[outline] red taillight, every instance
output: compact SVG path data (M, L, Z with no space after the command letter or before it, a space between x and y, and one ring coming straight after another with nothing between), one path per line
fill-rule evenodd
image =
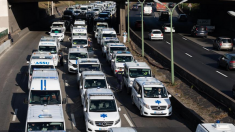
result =
M151 35L152 36L153 36L152 32Z
M222 46L222 43L220 43L220 46Z
M118 72L118 70L115 70L115 72Z
M160 35L163 36L163 34Z
M198 28L196 28L196 31L198 31Z
M235 63L235 61L230 61L230 63Z
M165 26L165 31L167 29Z

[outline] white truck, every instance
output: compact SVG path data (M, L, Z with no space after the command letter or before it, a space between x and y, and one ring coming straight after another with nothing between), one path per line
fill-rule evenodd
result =
M206 26L208 30L208 32L213 32L215 30L215 26L211 26L211 19L198 19L197 21L197 25L202 26Z
M80 78L80 82L79 86L80 90L81 100L82 104L84 104L84 96L87 89L96 88L106 88L104 89L110 88L110 87L107 82L105 74L101 71L83 71Z
M101 43L101 39L110 37L111 38L116 38L117 37L116 32L113 28L105 28L101 29L98 33L97 39L97 43L100 44Z
M116 73L120 71L124 71L125 62L134 62L134 58L132 54L128 51L114 51L112 56L111 65L111 69L113 72L115 76L116 74Z
M171 95L169 94L168 94L167 90L163 84L163 83L156 79L157 78L149 77L139 77L135 79L132 86L131 95L132 104L134 105L135 104L140 111L140 116L171 116L172 114L172 107L170 99Z
M152 6L147 5L145 6L144 7L144 15L151 15L152 13Z
M28 75L28 89L30 89L30 84L32 77L32 75L35 69L41 68L42 69L55 69L55 65L53 60L53 56L48 52L34 52L31 56L30 61L27 61L28 65L29 63L27 75Z
M91 89L88 89L85 94L84 99L84 105L83 103L84 109L84 115L85 121L86 131L94 132L101 131L107 131L109 128L114 127L121 127L121 119L119 113L121 110L121 108L118 108L113 92L109 89L102 89L95 88Z
M106 61L109 63L111 63L112 56L114 51L126 51L127 49L127 47L122 43L108 43L106 51Z
M57 66L58 66L59 62L63 60L60 59L59 52L61 52L60 50L61 46L60 48L60 43L56 38L50 37L42 37L39 42L38 49L39 52L49 52L53 55L54 65Z
M72 40L71 38L72 48L84 48L88 46L88 38L85 36L73 36Z
M152 76L152 72L150 67L144 62L140 62L134 61L136 62L126 62L124 67L123 84L123 88L126 87L127 89L127 93L130 93L133 82L135 78L140 77L150 77Z
M69 48L68 59L68 72L71 73L77 73L77 69L78 59L83 58L89 58L89 56L88 52L86 48Z

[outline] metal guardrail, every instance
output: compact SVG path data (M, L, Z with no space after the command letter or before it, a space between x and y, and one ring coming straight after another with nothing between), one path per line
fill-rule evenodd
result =
M8 35L8 29L5 30L1 32L0 33L0 39L7 35Z

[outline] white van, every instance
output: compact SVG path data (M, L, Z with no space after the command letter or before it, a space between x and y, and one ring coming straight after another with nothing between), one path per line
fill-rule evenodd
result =
M58 65L60 61L59 51L61 47L60 48L60 43L56 38L50 37L42 37L39 42L38 49L39 52L49 52L53 55L54 65L57 66L58 66Z
M235 126L233 124L229 123L201 123L203 124L198 124L196 131L197 132L235 132Z
M122 43L108 43L106 53L106 61L110 63L111 63L112 56L114 51L126 51L127 49L127 47Z
M75 20L74 24L71 24L70 29L70 31L74 30L72 29L76 27L79 28L87 28L87 25L85 20L77 19L79 20Z
M152 76L152 72L150 67L144 62L140 62L134 61L136 62L126 62L124 68L123 84L124 85L122 86L127 88L127 93L130 93L134 79L138 77L150 77Z
M114 94L113 93L110 89L102 89L94 88L92 89L88 89L85 94L84 99L84 105L83 103L84 109L84 114L86 129L86 131L94 132L101 131L107 131L109 128L114 127L121 127L121 119L119 113L120 110L121 112L121 109L117 107L117 105Z
M111 65L111 69L113 72L115 76L116 74L116 73L120 71L124 71L125 62L134 62L134 58L132 54L128 51L114 51L112 56Z
M71 38L72 48L84 48L88 46L88 38L85 36L73 36L72 40Z
M52 27L49 33L51 37L56 37L59 41L63 41L64 39L64 35L66 30L64 29L66 28L60 27Z
M68 59L68 72L71 73L77 73L77 65L78 59L83 58L89 58L89 56L88 52L86 48L69 48Z
M117 38L103 38L101 45L102 49L102 55L105 57L108 43L120 43L119 39Z
M87 89L96 88L106 88L104 89L110 88L110 87L107 82L105 74L101 71L83 71L81 75L80 80L79 89L80 87L81 101L83 105L84 103L84 96Z
M99 45L101 43L101 39L110 37L111 38L116 38L117 37L116 32L113 28L105 28L101 29L98 33L97 42Z
M80 9L82 13L86 13L88 10L88 5L82 5L81 4Z
M80 58L82 59L78 59L77 70L78 68L77 80L78 84L79 84L81 73L84 71L101 71L101 65L99 59L93 58Z
M63 22L53 22L51 28L56 27L64 27L62 28L66 31L65 23Z
M132 86L131 95L132 104L134 105L135 104L140 111L140 115L143 116L171 116L172 114L172 107L170 99L171 95L169 94L168 94L167 90L164 85L160 81L155 78L151 77L139 77L135 79Z
M144 7L144 15L151 15L152 13L152 6L147 5L145 6Z
M87 37L88 36L87 32L87 28L75 27L73 27L72 31L71 29L72 33L72 39L73 37L74 36L83 36Z
M98 36L99 29L106 28L108 28L108 23L106 22L97 22L94 29L95 34L95 38L99 37Z
M28 89L30 89L30 84L34 70L39 68L42 69L55 69L55 65L53 60L53 56L48 52L34 52L31 56L29 63L28 60L27 63L29 64L28 69L28 73L27 71L28 77Z

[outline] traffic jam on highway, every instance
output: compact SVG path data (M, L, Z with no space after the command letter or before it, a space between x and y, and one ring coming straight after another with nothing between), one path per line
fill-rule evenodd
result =
M66 131L66 126L63 105L67 103L67 97L62 96L61 85L60 85L58 68L67 65L67 72L75 76L81 102L85 124L85 131L90 132L136 132L137 130L132 127L122 127L121 122L122 122L120 113L121 109L117 103L114 92L122 92L125 88L130 97L131 101L130 105L135 105L139 112L139 116L162 117L168 117L172 115L173 111L172 105L170 100L171 96L162 82L156 79L150 67L147 63L137 61L131 53L126 45L120 41L113 27L111 18L116 14L116 2L110 1L96 1L87 5L74 5L67 8L63 13L61 20L52 23L49 35L41 37L36 51L33 52L28 62L28 97L26 101L28 104L27 117L25 127L25 132L36 131L51 131L62 132ZM196 132L204 132L235 131L235 125L226 123L220 123L210 123L198 124ZM112 88L108 82L106 75L103 71L101 62L95 54L94 46L99 46L102 52L102 57L104 57L118 83L116 87ZM171 31L169 23L165 23L161 29L151 29L148 34L148 40L163 40L163 34ZM230 38L219 37L215 42L214 47L219 50L226 49L233 50L233 45ZM195 25L192 30L192 35L206 37L208 32L206 26ZM144 15L151 15L153 11L154 2L144 4ZM231 59L226 66L223 58L221 58L221 64L229 70L234 62L233 57L228 55L226 57ZM160 16L159 19L168 21L169 17L169 13L164 9L159 12ZM67 57L64 56L61 42L69 41ZM177 18L181 21L187 21L187 16L182 14ZM141 21L135 21L135 28L141 28ZM132 10L138 10L140 3L133 4ZM89 36L91 32L95 39L94 41ZM65 39L66 33L70 34L68 40ZM159 9L164 7L157 4ZM174 5L172 2L169 7Z

